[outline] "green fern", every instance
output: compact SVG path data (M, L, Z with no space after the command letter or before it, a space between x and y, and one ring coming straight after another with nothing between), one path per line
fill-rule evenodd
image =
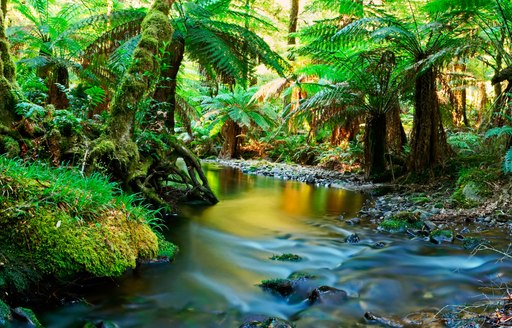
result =
M504 173L512 173L512 147L506 152L503 164L503 169Z

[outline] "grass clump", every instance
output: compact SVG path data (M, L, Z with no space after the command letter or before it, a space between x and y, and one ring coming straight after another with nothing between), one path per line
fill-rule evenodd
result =
M303 260L301 259L303 258L298 255L290 253L285 253L281 255L274 255L269 258L272 260L282 261L297 262Z
M136 267L136 259L151 259L156 257L159 251L174 256L175 249L158 237L152 230L149 223L157 224L156 212L137 205L135 197L121 193L117 185L99 174L83 177L78 172L65 168L53 168L44 164L25 164L20 161L0 157L0 202L3 206L0 210L0 258L3 264L0 274L0 290L15 294L24 292L47 277L55 277L58 281L66 282L81 276L90 276L101 277L122 275L128 267Z
M404 232L410 229L418 230L423 228L424 224L420 219L419 213L405 212L398 212L389 218L384 220L379 224L378 229L384 231L395 233L400 232Z

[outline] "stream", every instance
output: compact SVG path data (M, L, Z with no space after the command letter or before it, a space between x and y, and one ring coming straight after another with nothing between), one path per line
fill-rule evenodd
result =
M38 313L41 322L48 327L82 327L86 321L107 320L124 327L238 327L247 319L258 315L278 317L292 322L298 327L366 327L363 316L366 311L382 315L401 317L417 311L436 312L444 306L471 303L483 299L483 287L496 286L504 282L512 268L511 261L499 261L498 255L490 253L472 255L459 243L437 245L377 231L375 226L362 220L360 225L348 225L345 220L356 216L366 199L364 195L348 190L319 187L297 182L243 174L236 169L207 165L206 173L212 188L222 202L210 208L191 204L182 207L179 215L170 219L163 233L181 248L173 264L155 264L144 267L140 273L130 272L110 285L89 289L81 302ZM314 275L314 286L324 285L347 291L348 299L339 304L309 304L305 301L288 299L263 290L258 284L264 279L285 278L298 271ZM270 256L293 252L303 258L300 262L271 261ZM355 233L361 238L357 244L346 243L344 238ZM504 236L492 241L504 244L508 242ZM375 247L376 242L383 242L384 248Z

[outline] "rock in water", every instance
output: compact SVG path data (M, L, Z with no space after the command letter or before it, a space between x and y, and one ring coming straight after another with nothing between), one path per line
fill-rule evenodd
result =
M342 290L327 286L321 286L316 288L312 291L308 297L309 304L319 303L332 305L336 305L341 303L347 300L348 296L346 292Z

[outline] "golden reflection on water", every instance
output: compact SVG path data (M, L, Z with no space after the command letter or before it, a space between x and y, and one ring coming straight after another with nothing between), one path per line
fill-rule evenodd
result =
M341 215L354 216L361 207L365 197L360 194L348 190L326 188L293 181L286 181L270 178L243 174L240 170L228 169L218 170L209 168L206 172L211 188L221 200L219 204L211 207L190 207L184 208L184 214L189 217L198 220L205 225L234 235L252 237L260 237L271 234L303 232L310 229L308 222L315 218ZM244 197L239 196L244 193Z

